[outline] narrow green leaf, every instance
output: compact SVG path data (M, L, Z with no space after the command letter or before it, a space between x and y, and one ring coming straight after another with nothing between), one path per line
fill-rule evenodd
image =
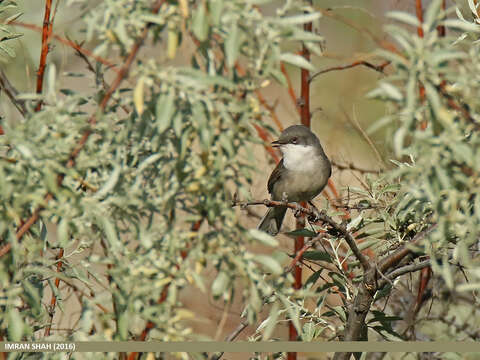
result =
M278 246L278 242L274 237L263 231L261 231L257 229L250 229L249 232L250 236L262 243L269 246L274 247Z
M280 59L278 60L288 63L297 67L303 68L310 71L315 71L315 69L312 64L303 57L302 56L290 53L284 53L280 55Z
M168 94L159 96L156 105L156 124L159 132L163 132L171 126L172 118L175 111L174 104L174 95L172 91L169 91Z
M303 24L317 20L321 17L321 13L320 12L317 12L313 13L309 13L298 15L284 17L278 18L273 19L272 22L284 25L298 25Z
M8 341L21 341L23 336L24 328L24 324L18 310L14 307L10 307L7 311L7 318L8 324L7 329L8 337Z
M331 257L328 253L322 251L318 251L316 250L314 251L308 251L304 252L303 256L303 259L310 260L321 261L332 262L332 258Z
M317 233L305 228L301 229L298 229L285 233L285 235L297 237L295 236L312 237L318 236L317 235Z
M227 60L227 65L230 69L233 67L240 51L241 41L241 34L239 29L237 23L234 23L231 28L229 32L225 41L225 52Z
M393 12L388 12L387 11L386 16L390 18L404 23L415 27L419 27L420 26L420 22L418 21L417 17L409 13L405 12L395 11L391 11Z
M205 41L207 39L208 35L209 28L208 19L206 15L206 4L202 1L198 6L196 11L194 12L192 22L192 30L197 39L201 41Z
M279 302L275 302L272 307L270 311L269 316L264 322L265 323L262 338L263 341L269 340L277 324L277 321L280 313L280 309L278 303Z
M221 271L213 282L212 285L212 295L216 297L222 295L225 291L227 287L229 281L229 277L228 276L225 272Z
M256 255L254 258L257 262L261 264L275 275L280 275L282 272L282 268L281 266L275 259L270 256L266 255Z

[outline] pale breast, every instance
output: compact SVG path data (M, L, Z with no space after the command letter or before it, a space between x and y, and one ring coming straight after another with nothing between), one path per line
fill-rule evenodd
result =
M282 200L284 192L287 196L287 200L295 202L304 201L309 201L318 195L323 189L327 183L330 173L330 162L325 158L319 157L317 156L309 162L308 167L302 166L300 171L298 170L292 170L292 167L286 168L284 173L278 181L273 185L272 198L275 200Z

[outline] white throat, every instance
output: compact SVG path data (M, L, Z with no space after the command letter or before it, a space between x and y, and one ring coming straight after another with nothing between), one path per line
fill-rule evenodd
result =
M308 145L286 144L280 147L283 154L283 163L286 169L291 171L306 172L311 172L316 170L318 165L319 156L314 146Z

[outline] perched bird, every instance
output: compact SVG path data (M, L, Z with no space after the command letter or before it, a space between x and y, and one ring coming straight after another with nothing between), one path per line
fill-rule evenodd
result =
M326 185L331 174L331 165L329 160L325 154L318 138L308 127L301 125L293 125L284 130L277 141L272 142L272 146L280 148L283 157L271 174L269 178L267 187L272 200L294 202L309 201L316 197L323 189ZM262 219L257 228L274 236L279 233L287 208L282 206L280 207L271 207Z

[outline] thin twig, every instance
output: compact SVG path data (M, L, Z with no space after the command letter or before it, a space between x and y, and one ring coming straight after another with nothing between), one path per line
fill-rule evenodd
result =
M422 269L430 266L431 265L431 261L429 260L425 260L418 263L410 264L394 270L387 275L387 278L391 281L398 277L408 273L415 272Z
M342 106L341 108L343 113L349 123L353 125L354 127L365 140L372 150L376 156L379 164L384 164L384 161L378 150L373 142L366 132L361 126L353 111L353 115L355 115L351 118L347 112Z
M295 255L289 266L287 267L286 272L291 272L293 269L301 259L304 253L315 244L315 242L323 240L324 234L319 234L319 235L313 238L306 242L302 248Z
M367 259L358 248L356 242L351 233L347 230L345 225L338 223L329 216L323 211L317 212L314 210L303 207L296 203L291 203L280 201L275 201L266 199L264 200L256 200L248 202L233 202L231 206L238 206L243 207L259 205L263 205L267 207L287 207L295 212L299 212L312 218L312 222L320 221L327 224L344 238L354 255L360 263L364 271L370 270L371 265Z
M45 11L43 23L42 38L41 51L39 65L37 73L36 94L42 94L44 74L46 66L46 60L49 50L49 44L50 36L53 24L53 21L51 21L50 16L51 8L53 0L45 0ZM40 111L42 106L42 100L40 100L36 106L34 111Z
M413 238L400 248L395 251L391 254L382 259L378 265L380 270L384 273L388 271L391 268L397 265L404 258L411 253L412 249L408 245L413 245L424 239L426 237L437 228L438 224L431 224L428 228L416 234Z
M51 328L53 323L53 319L55 314L55 309L57 301L56 293L55 292L53 288L52 291L52 295L50 303L49 311L48 311L50 319L49 318L49 323L46 327L45 329L44 336L50 336ZM56 269L57 273L62 271L63 263L61 260L63 257L64 253L64 249L62 248L61 247L56 258L57 262ZM59 292L60 278L56 278L55 281L55 286L57 289Z
M52 32L51 38L56 40L63 44L68 46L95 60L96 61L101 63L108 67L117 73L120 72L116 65L100 56L94 54L90 51L82 47L73 41L64 38ZM17 21L13 21L8 24L22 27L36 31L41 33L42 28L36 25Z
M235 328L233 332L228 335L225 339L226 342L230 342L240 335L240 333L248 327L248 321L245 319ZM221 352L212 356L211 360L220 360L224 353L225 352Z
M26 116L27 110L25 106L25 102L21 100L17 99L18 92L9 81L6 75L3 70L4 69L0 69L0 89L4 91L7 96L13 104L22 115L24 117Z
M330 160L330 161L332 165L340 170L349 170L356 171L362 173L369 173L378 174L382 172L382 170L378 169L379 170L361 168L352 163L352 162L344 164L339 163L333 160Z
M291 79L287 71L284 63L283 62L280 64L280 68L286 79L287 83L287 85L288 93L297 111L300 113L300 109L298 104L297 97L295 93Z
M375 65L366 61L360 60L347 65L330 67L326 69L317 72L310 77L309 81L311 82L317 77L323 74L333 71L338 71L353 68L359 66L364 66L368 68L372 69L383 74L384 72L385 67L389 65L391 61L387 61L379 65Z

